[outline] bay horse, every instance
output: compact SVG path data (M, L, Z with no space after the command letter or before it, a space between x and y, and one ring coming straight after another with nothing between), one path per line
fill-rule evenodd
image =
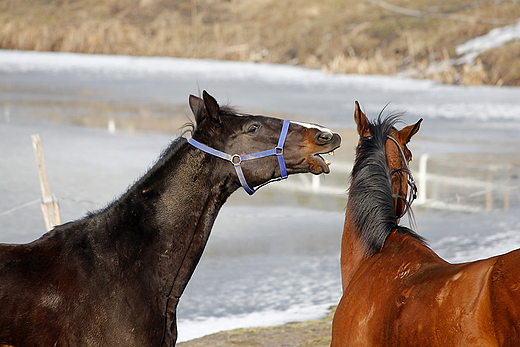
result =
M340 147L340 135L319 126L262 116L238 114L231 107L220 107L215 99L204 90L202 98L190 96L189 103L195 117L191 138L180 137L173 141L154 166L119 198L100 211L90 213L82 219L56 227L38 239L28 244L0 244L0 346L174 346L176 341L176 306L202 254L218 212L228 197L245 183L254 193L254 188L280 176L310 172L314 174L329 173L328 165L321 155ZM225 153L233 154L222 160Z
M437 256L413 230L399 225L399 220L413 200L415 185L408 164L412 156L406 145L419 129L422 120L398 131L395 127L398 116L380 117L375 121L368 121L357 102L354 116L360 138L352 174L341 246L341 270L343 294L333 320L331 346L432 346L520 346L520 250L482 260L458 264L451 264Z

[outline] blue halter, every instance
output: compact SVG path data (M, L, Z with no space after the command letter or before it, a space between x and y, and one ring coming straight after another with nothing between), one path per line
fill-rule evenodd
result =
M193 146L207 153L231 162L234 166L238 177L242 186L246 192L250 195L254 194L258 189L267 184L275 181L279 181L287 178L288 176L285 163L283 156L283 150L289 127L291 120L284 120L277 146L273 149L249 154L241 155L237 154L231 155L207 146L191 138L187 141ZM255 189L250 188L248 185L241 167L241 162L248 160L266 157L271 155L275 155L277 156L281 173L281 177L269 181L262 184Z

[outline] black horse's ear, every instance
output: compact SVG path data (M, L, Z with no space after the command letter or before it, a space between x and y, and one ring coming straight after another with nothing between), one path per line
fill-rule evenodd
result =
M203 93L203 99L207 114L211 120L218 124L220 123L220 119L219 114L220 108L216 100L209 94L204 90Z
M365 115L362 111L358 102L359 101L355 101L355 109L354 118L357 125L357 131L360 137L365 137L370 136L368 122Z
M204 118L205 111L204 110L204 101L200 98L193 95L189 95L189 104L196 121L197 124L200 124Z

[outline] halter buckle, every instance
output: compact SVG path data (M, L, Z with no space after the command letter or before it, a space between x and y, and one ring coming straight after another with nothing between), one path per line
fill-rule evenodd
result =
M242 160L241 156L237 154L233 155L230 159L231 163L236 166L241 164Z

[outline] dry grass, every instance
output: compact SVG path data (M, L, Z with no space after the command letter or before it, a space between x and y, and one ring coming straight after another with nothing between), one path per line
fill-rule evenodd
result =
M272 327L239 329L222 332L190 341L176 344L179 347L204 347L208 346L219 347L248 346L277 347L281 346L292 347L330 347L333 311L328 316L320 320L312 320L307 322L297 323L289 323L284 325Z
M366 73L389 74L407 70L412 76L432 78L449 83L519 85L518 62L518 42L485 54L481 58L481 63L471 67L449 67L428 75L427 68L433 63L440 63L455 56L455 46L473 37L484 34L495 27L515 22L520 16L520 3L516 1L460 0L455 2L446 0L391 0L391 4L428 14L424 17L401 14L376 5L379 0L324 0L319 2L310 0L278 1L273 0L126 0L5 0L0 3L0 48L94 53L208 58L295 64L302 64L334 73ZM491 18L501 19L501 24L482 23Z

